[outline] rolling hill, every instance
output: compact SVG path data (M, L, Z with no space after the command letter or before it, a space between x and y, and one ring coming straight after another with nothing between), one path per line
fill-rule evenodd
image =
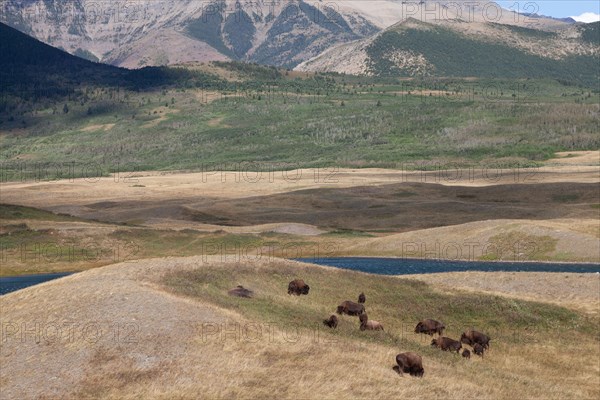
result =
M427 76L472 77L537 78L548 77L573 81L594 86L598 81L599 48L597 35L599 23L584 25L575 25L551 31L487 22L468 23L463 21L431 23L412 19L407 19L370 38L357 41L330 49L321 55L299 65L296 69L302 71L327 71L375 76Z
M42 284L0 297L5 329L0 386L6 398L116 399L125 398L165 399L230 398L425 398L434 393L444 398L546 398L577 399L598 397L597 366L575 361L598 356L597 326L598 316L556 304L447 289L410 279L366 274L278 259L235 262L217 257L171 257L115 264ZM447 326L446 335L456 338L470 325L489 334L493 340L488 354L466 360L458 355L431 348L429 336L413 334L414 324L426 315L443 321ZM385 332L360 331L356 317L340 316L339 328L331 330L321 323L343 299L352 299L363 290L366 294L368 316L384 323ZM568 297L567 284L584 289L593 308L598 279L584 279L579 274L559 274L544 285ZM425 374L422 380L398 375L393 370L395 355L406 350L422 354ZM289 296L286 292L287 282L300 276L311 285L309 296ZM253 299L229 297L226 290L240 283L256 292ZM541 274L529 274L518 281L540 284ZM360 371L349 381L349 370Z

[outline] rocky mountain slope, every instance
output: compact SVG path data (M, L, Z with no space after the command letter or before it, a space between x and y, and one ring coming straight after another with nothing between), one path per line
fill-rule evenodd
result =
M316 57L300 64L296 69L303 71L323 71L380 76L390 75L409 76L435 75L440 76L514 77L543 77L568 78L591 83L598 77L597 67L599 54L598 23L556 26L537 29L520 26L483 21L466 22L462 20L426 22L410 18L388 28L372 37L336 46Z
M91 3L80 0L66 2L42 0L23 2L8 2L3 5L0 21L68 52L115 65L129 67L172 64L194 61L225 60L231 59L286 66L293 66L320 53L333 44L359 39L377 32L382 26L361 16L350 8L339 11L320 2L288 1L246 0L198 1L146 0L123 3L100 2Z
M377 0L373 1L359 0L335 2L292 0L216 0L212 1L182 0L140 0L125 2L91 2L83 0L62 1L56 0L36 0L18 1L8 0L0 5L0 21L18 29L46 43L82 57L119 66L136 68L149 65L177 64L192 61L203 61L232 59L288 67L293 67L334 46L372 37L376 33L408 18L427 21L460 19L472 22L490 21L521 26L531 25L551 29L569 25L564 22L546 18L532 18L501 9L494 2L469 7L468 2Z

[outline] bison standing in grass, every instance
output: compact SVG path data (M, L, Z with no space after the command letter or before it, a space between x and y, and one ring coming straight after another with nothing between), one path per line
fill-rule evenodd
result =
M424 369L422 364L422 360L421 356L415 353L411 352L404 352L406 353L401 353L396 356L396 361L397 365L393 369L399 374L408 373L412 376L422 377L424 374Z
M329 327L330 328L337 328L338 323L338 319L336 315L332 315L327 319L323 320L323 324Z
M341 314L345 314L354 316L363 314L365 311L364 305L356 303L348 300L343 302L337 307L337 313L341 315Z
M476 344L480 344L484 349L489 349L489 343L491 339L490 337L480 332L470 329L468 330L461 335L460 341L465 344L473 346Z
M426 319L419 322L416 326L414 332L417 333L422 333L427 334L432 336L436 333L441 336L446 326L441 322L431 319Z
M360 330L381 330L383 331L384 329L382 324L378 322L373 320L369 320L367 315L368 314L364 313L359 316L360 324Z
M366 300L366 297L364 293L360 293L358 299L358 303L364 304Z
M456 353L460 353L459 352L462 347L462 346L461 342L452 339L447 337L440 337L432 340L431 345L439 348L443 350L444 351L456 351Z
M288 286L288 293L289 295L293 294L298 296L303 295L308 295L310 287L301 279L296 279L292 281L291 281Z
M471 355L470 351L468 349L464 349L462 353L462 357L467 358L465 359L470 359L470 355Z
M483 358L484 353L485 349L484 348L481 344L477 343L476 342L473 346L473 349L475 354L480 356Z

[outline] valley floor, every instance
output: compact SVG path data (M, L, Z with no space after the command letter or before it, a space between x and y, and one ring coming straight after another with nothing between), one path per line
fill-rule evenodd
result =
M149 172L90 179L2 183L1 204L3 264L0 276L42 272L77 271L120 261L153 257L226 253L243 258L253 257L372 256L477 260L583 262L600 262L600 228L598 224L600 201L600 152L565 153L537 169L497 170L413 171L370 169L319 169L254 173L248 171L174 172Z
M319 255L417 256L423 247L428 258L437 244L478 245L488 251L463 253L458 259L600 262L600 228L597 223L600 204L598 151L561 155L538 170L498 171L493 179L487 172L460 170L463 178L451 179L444 173L389 170L307 170L276 173L258 182L239 173L140 173L124 181L113 177L94 180L2 183L0 204L2 259L1 275L64 271L87 271L0 297L0 315L2 331L0 389L7 398L398 398L597 398L600 394L598 363L580 361L598 359L599 276L595 274L511 273L457 273L396 277L378 276L299 263L284 258ZM471 325L489 333L494 338L489 354L469 360L429 347L430 338L413 334L414 325L422 318L438 318L448 325L447 335L456 338ZM327 330L321 323L342 300L353 300L362 291L366 292L368 317L383 323L385 332L360 332L356 318L343 316L336 331ZM424 356L425 378L399 377L392 369L396 353L413 350ZM311 284L310 296L287 296L287 283L298 276ZM231 298L225 293L239 284L256 291L253 299Z

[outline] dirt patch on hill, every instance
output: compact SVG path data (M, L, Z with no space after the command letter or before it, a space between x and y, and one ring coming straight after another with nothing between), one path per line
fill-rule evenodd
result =
M592 166L596 166L600 165L600 150L595 151L582 151L560 152L556 153L557 157L546 161L545 165L578 165L583 166L587 165Z
M226 124L223 124L224 117L217 117L212 119L211 118L208 122L208 125L212 127L221 126L226 127L230 126Z
M114 123L109 123L111 124L106 124L90 125L85 127L81 129L81 131L86 132L90 132L102 130L104 131L108 131L112 129L115 125Z

